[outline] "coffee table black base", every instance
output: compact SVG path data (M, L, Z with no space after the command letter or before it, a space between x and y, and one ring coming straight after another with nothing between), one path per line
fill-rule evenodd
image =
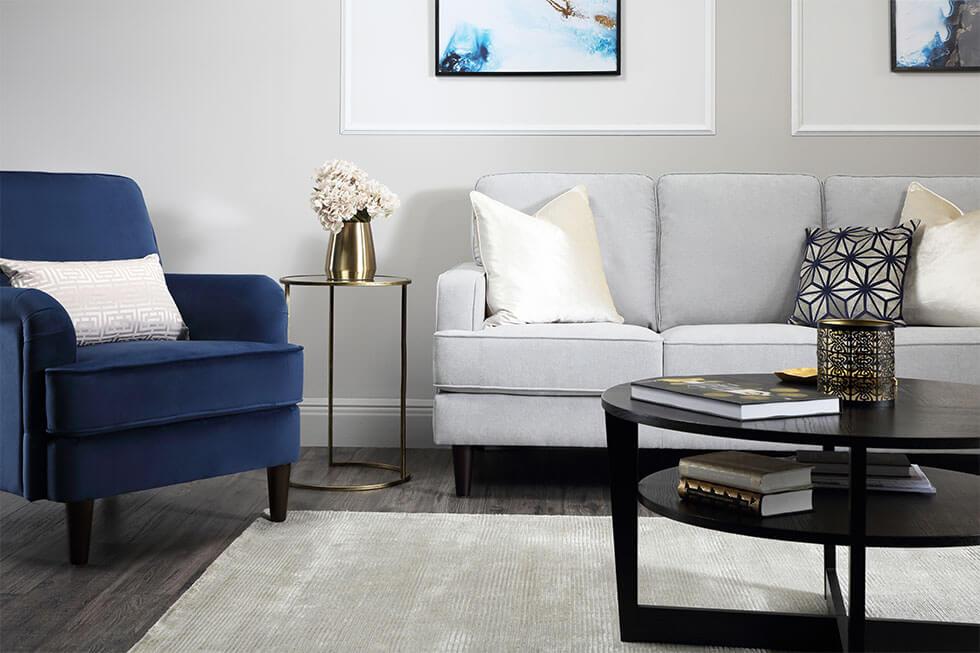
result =
M610 460L611 501L621 639L627 642L649 642L815 651L980 651L980 624L865 618L866 493L865 486L866 448L851 447L851 487L858 489L849 493L850 615L843 601L836 566L836 550L833 544L824 545L825 591L829 614L804 614L640 605L638 599L638 424L606 413L607 443Z
M848 650L841 643L839 620L835 615L817 615L769 612L635 605L632 610L620 608L621 638L623 642L649 642L709 646L720 646L803 651L833 651ZM905 652L942 651L954 652L975 651L980 643L980 626L972 624L881 619L866 619L865 650Z

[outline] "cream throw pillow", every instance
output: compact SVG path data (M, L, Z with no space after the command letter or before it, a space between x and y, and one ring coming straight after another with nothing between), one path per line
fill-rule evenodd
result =
M553 200L532 216L512 208L476 191L470 194L476 220L479 252L488 277L487 302L492 314L485 326L508 324L565 322L624 322L613 302L604 272L594 220L585 187L577 186Z
M38 289L50 295L64 307L74 326L78 346L133 340L175 340L186 336L186 325L168 289L158 255L152 254L140 259L101 261L59 262L0 259L0 271L9 278L13 287Z
M919 220L921 224L916 233L906 279L903 314L908 324L939 326L980 326L980 210L964 214L957 206L914 181L908 188L901 221Z

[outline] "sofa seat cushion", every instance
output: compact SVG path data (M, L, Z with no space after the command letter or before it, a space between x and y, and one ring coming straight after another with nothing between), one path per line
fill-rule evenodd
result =
M85 435L293 405L301 401L303 369L302 348L296 345L222 341L156 341L101 344L78 349L76 362L48 369L45 376L47 431L53 434Z
M654 332L638 325L606 324L553 324L511 325L475 331L440 331L434 336L435 385L438 391L560 396L598 396L608 387L635 379L662 375L662 338Z
M784 324L723 324L674 327L664 332L664 370L667 375L752 373L765 373L787 368L816 366L816 330L808 327Z

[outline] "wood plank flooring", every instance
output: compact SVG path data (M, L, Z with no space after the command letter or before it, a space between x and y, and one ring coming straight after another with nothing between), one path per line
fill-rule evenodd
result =
M46 502L32 502L0 493L0 649L5 651L124 651L131 647L233 540L267 508L266 472L258 471L96 501L90 565L75 569L68 565L63 505ZM523 449L477 451L472 497L456 498L449 450L410 450L408 464L414 480L396 488L364 493L339 493L290 490L290 510L324 510L598 515L608 514L607 463L604 450L570 451ZM323 483L327 479L324 449L306 449L294 470L294 480ZM329 475L330 482L349 483L388 478L383 472L353 468L337 468ZM338 457L397 463L397 449L348 449L338 451Z

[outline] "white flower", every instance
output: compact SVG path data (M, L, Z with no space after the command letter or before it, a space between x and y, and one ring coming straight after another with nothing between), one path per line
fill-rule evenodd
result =
M324 229L336 233L341 230L345 221L363 220L365 213L368 220L381 216L388 217L400 206L399 198L380 182L369 178L365 172L349 161L333 160L325 163L315 170L310 202Z

